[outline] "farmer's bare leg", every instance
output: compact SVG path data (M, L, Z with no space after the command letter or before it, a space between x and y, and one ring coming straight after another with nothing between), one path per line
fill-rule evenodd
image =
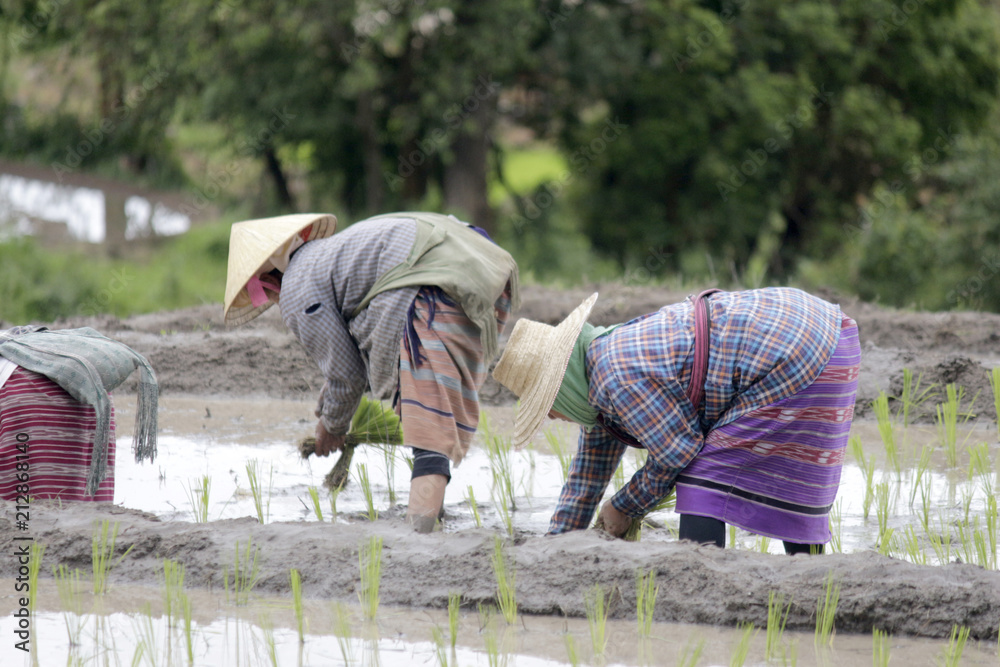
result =
M408 510L406 515L407 521L413 524L417 532L426 533L432 531L443 511L443 502L446 488L450 478L450 461L443 455L414 447L414 465L411 481Z

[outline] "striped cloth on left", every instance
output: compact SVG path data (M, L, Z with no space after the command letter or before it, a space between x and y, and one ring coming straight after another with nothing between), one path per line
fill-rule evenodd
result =
M468 451L478 426L479 410L479 392L487 376L489 360L485 360L479 329L443 291L435 287L422 287L413 303L406 332L400 344L399 397L396 408L401 420L406 445L446 455L455 465L459 464ZM511 311L509 288L494 302L498 332L502 332Z
M97 424L95 409L89 405L78 401L53 381L37 373L18 367L0 389L0 498L13 501L25 489L31 498L57 498L67 501L89 501L112 502L114 497L115 435L114 409L111 405L106 474L93 497L86 494L87 479L90 473L94 434ZM27 485L16 477L26 461L28 480ZM27 444L27 459L17 446L22 442ZM23 463L19 472L18 463Z

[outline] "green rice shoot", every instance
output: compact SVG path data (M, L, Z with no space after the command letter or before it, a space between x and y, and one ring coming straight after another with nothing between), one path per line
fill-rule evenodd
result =
M990 376L990 382L994 399L995 414L997 421L998 436L1000 436L1000 366L992 368Z
M604 591L600 584L596 584L584 594L584 599L593 652L596 659L603 659L607 644L606 626L608 611Z
M380 599L380 585L383 542L382 537L372 535L367 543L362 543L359 549L359 565L360 577L358 589L358 595L364 618L370 621L375 619L378 611Z
M815 637L816 646L827 645L832 645L833 640L835 619L840 593L840 583L835 583L832 569L827 574L824 590L824 594L817 599Z
M943 664L947 667L957 667L961 665L961 658L971 630L970 627L954 625L949 639L949 643L945 650L943 657Z
M262 524L266 524L269 519L271 497L273 489L273 463L269 469L269 478L267 491L265 496L261 484L261 463L256 458L246 463L246 471L255 510L258 520Z
M891 635L884 631L875 628L873 631L873 665L876 667L888 667L891 656Z
M878 428L886 454L889 465L898 475L901 471L900 453L888 407L888 396L881 390L878 396L873 402L872 406L877 419Z
M472 484L467 486L466 498L470 506L475 524L477 528L482 528L482 521Z
M752 622L741 622L737 626L741 633L740 639L730 659L730 667L743 667L748 657L752 641L759 631L757 630Z
M319 488L311 485L307 490L309 493L309 500L312 506L313 513L316 517L317 521L323 521L323 507L319 501Z
M791 601L785 608L784 601L784 596L778 594L772 590L769 594L767 618L765 653L767 660L778 657L780 648L784 654L784 646L783 635L791 607Z
M304 633L304 614L302 596L302 589L301 576L298 570L294 568L290 570L290 586L292 594L293 608L296 621L296 627L300 644L305 644Z
M638 627L639 636L647 638L651 636L653 619L659 588L656 584L656 573L654 569L644 574L641 570L636 572L636 600Z
M461 594L456 592L449 593L448 604L448 612L450 647L453 651L456 647L460 614L461 598Z
M211 478L207 475L203 475L200 479L190 481L186 489L186 494L192 509L193 516L196 523L208 523L209 508L211 485Z
M28 605L29 613L33 615L38 595L38 577L43 559L46 546L41 543L33 541L29 547L28 578L28 590L30 594L28 597Z
M508 625L514 625L517 618L516 585L516 574L514 560L505 550L503 541L499 536L495 536L493 552L491 556L491 561L497 588L497 604L504 619Z
M378 520L378 512L375 506L373 491L366 464L362 463L357 466L357 473L358 481L363 493L366 507L366 516L370 522Z
M260 577L259 548L253 546L252 537L248 537L243 549L241 551L239 539L235 544L232 569L225 567L223 575L227 601L238 606L244 606L248 604L251 591L258 582Z
M109 573L113 566L119 564L131 551L134 545L130 546L113 564L111 560L114 555L116 539L119 526L117 521L113 523L106 519L100 522L95 522L92 538L92 553L93 591L95 595L101 595L107 591Z

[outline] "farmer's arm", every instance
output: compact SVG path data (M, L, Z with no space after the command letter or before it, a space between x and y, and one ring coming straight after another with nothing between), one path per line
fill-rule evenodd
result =
M672 386L665 387L659 383L643 380L626 386L616 398L620 418L625 429L646 447L649 455L645 464L611 500L612 506L629 517L640 518L653 509L657 503L669 494L680 471L688 465L703 445L703 437L695 428L690 403Z
M329 434L340 436L346 433L367 385L366 369L360 353L334 300L331 289L328 299L322 292L290 290L286 280L281 297L282 314L286 324L306 350L312 360L317 364L326 380L320 399L318 410L321 424Z
M588 433L584 429L581 433L579 449L572 462L571 467L549 526L549 533L554 534L574 530L587 528L590 524L597 506L603 496L609 482L621 459L626 447L602 427L596 426Z

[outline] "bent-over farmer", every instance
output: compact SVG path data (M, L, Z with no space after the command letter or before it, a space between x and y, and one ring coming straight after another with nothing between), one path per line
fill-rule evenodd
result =
M303 214L240 222L232 226L225 304L225 323L238 326L278 302L284 322L301 343L326 379L318 402L315 453L321 457L343 448L350 422L365 390L382 399L392 399L402 424L405 445L412 447L414 460L407 517L422 533L431 530L439 516L453 464L458 465L467 452L479 421L478 393L498 350L498 337L512 308L518 305L517 267L512 257L478 229L451 216L429 213L393 213L362 220L335 234L337 221L333 215Z
M620 325L599 328L585 323L598 295L590 296L557 327L522 319L514 328L493 375L520 398L514 438L517 445L528 442L546 416L569 419L583 426L577 453L550 524L551 534L587 527L627 446L646 448L647 462L599 511L606 530L619 537L675 488L681 538L724 547L726 523L783 541L787 553L819 551L829 539L828 514L837 492L854 408L860 357L857 325L838 306L791 287L730 292L709 291Z

